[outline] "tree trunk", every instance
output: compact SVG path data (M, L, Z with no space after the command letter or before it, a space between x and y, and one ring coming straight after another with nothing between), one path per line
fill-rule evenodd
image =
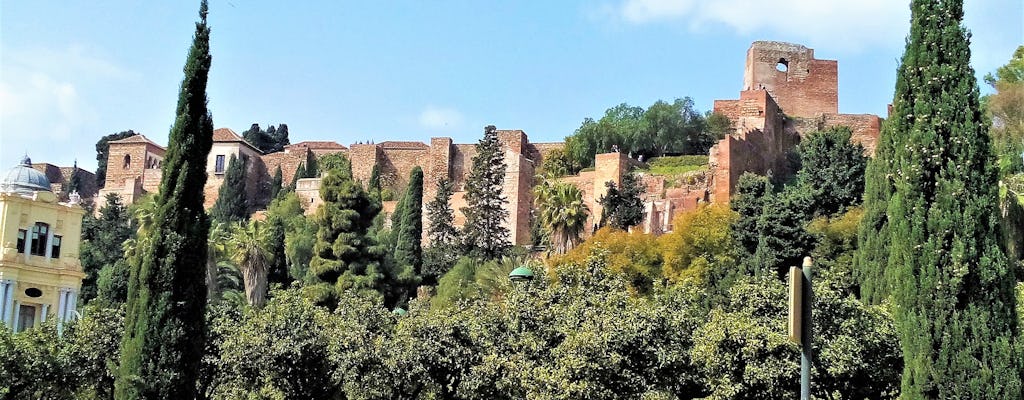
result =
M267 288L267 264L264 260L251 263L248 263L242 267L243 280L247 301L250 306L259 308L265 304Z

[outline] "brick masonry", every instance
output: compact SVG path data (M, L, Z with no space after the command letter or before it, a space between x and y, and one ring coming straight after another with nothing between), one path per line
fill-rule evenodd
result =
M797 44L758 41L752 44L747 53L742 90L738 100L715 100L714 111L729 117L734 131L709 150L709 171L695 173L690 184L666 190L663 177L644 176L646 215L642 227L645 232L659 233L671 230L671 221L677 211L694 209L703 202L728 202L739 176L744 172L788 174L786 157L807 133L837 125L850 126L854 132L852 140L863 144L869 154L873 152L880 131L881 117L867 114L839 114L838 109L838 61L814 59L814 50ZM281 166L285 183L291 182L297 169L311 154L319 158L327 154L342 153L351 159L354 178L364 183L368 181L374 165L380 166L383 187L399 195L408 183L408 175L416 165L424 169L424 204L436 195L436 182L443 177L452 180L456 189L451 202L457 225L463 225L464 189L475 151L474 144L458 144L445 137L431 138L430 142L387 141L376 144L354 144L348 147L330 141L302 142L287 146L283 152L261 155L231 131L219 128L209 163L211 172L206 191L207 206L214 204L222 179L212 171L215 154L243 154L252 158L248 172L251 203L255 209L267 205L270 179L276 168ZM508 201L509 218L507 224L515 244L528 244L530 218L533 208L532 190L536 168L550 152L564 147L564 143L531 143L523 130L498 130L508 168L502 188ZM144 193L157 191L164 149L140 135L112 143L108 160L107 191L121 194L129 204ZM605 181L621 182L621 177L635 162L622 153L597 154L594 170L559 179L577 185L584 193L584 200L591 211L588 226L596 225L602 211L597 201L606 192ZM298 180L297 192L311 214L319 204L319 178Z
M735 188L739 176L746 172L761 174L785 175L790 173L786 160L804 135L833 126L849 126L853 132L851 140L864 146L868 154L873 154L880 133L881 117L868 114L838 114L838 61L814 59L814 50L797 44L758 41L753 43L747 53L743 89L738 100L715 100L714 112L727 116L732 123L733 133L717 143L709 152L710 174L708 189L710 201L727 203Z

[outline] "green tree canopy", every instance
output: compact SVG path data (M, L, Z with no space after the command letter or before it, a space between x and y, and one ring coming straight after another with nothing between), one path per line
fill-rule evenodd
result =
M123 243L134 237L135 233L131 225L131 219L127 208L122 204L118 195L113 193L106 196L104 205L100 209L98 218L89 213L83 218L82 227L82 240L80 252L80 257L83 269L86 275L82 283L80 297L83 304L87 303L98 295L97 282L101 270L114 268L114 264L124 258Z
M851 143L852 130L844 126L813 133L804 138L799 147L802 166L797 175L799 184L808 188L813 198L815 214L822 215L833 215L844 211L848 208L861 202L864 190L864 176L867 160L862 145Z
M646 109L623 103L606 110L604 116L597 120L586 118L572 136L567 137L565 151L570 161L568 173L576 173L582 168L592 166L596 154L607 152L615 148L634 155L658 156L670 153L675 154L707 154L708 149L727 132L720 117L715 119L715 125L708 125L708 117L696 110L692 98L676 98L672 103L659 100ZM725 119L726 129L729 121Z

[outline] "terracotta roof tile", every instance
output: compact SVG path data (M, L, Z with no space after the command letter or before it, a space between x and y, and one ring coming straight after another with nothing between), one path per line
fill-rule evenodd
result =
M213 135L213 140L216 142L229 142L244 141L244 139L229 128L219 128L214 130Z
M262 154L262 152L250 143L229 128L216 128L213 133L213 142L240 142L248 146L254 150Z
M151 144L164 149L164 147L154 142L141 134L137 134L123 139L108 142L114 144L143 143Z

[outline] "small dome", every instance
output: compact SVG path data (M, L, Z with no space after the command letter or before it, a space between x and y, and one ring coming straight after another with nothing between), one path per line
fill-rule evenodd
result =
M51 183L43 173L36 170L31 167L31 159L26 155L20 164L9 169L4 173L3 178L0 182L0 191L28 194L38 191L51 192Z

